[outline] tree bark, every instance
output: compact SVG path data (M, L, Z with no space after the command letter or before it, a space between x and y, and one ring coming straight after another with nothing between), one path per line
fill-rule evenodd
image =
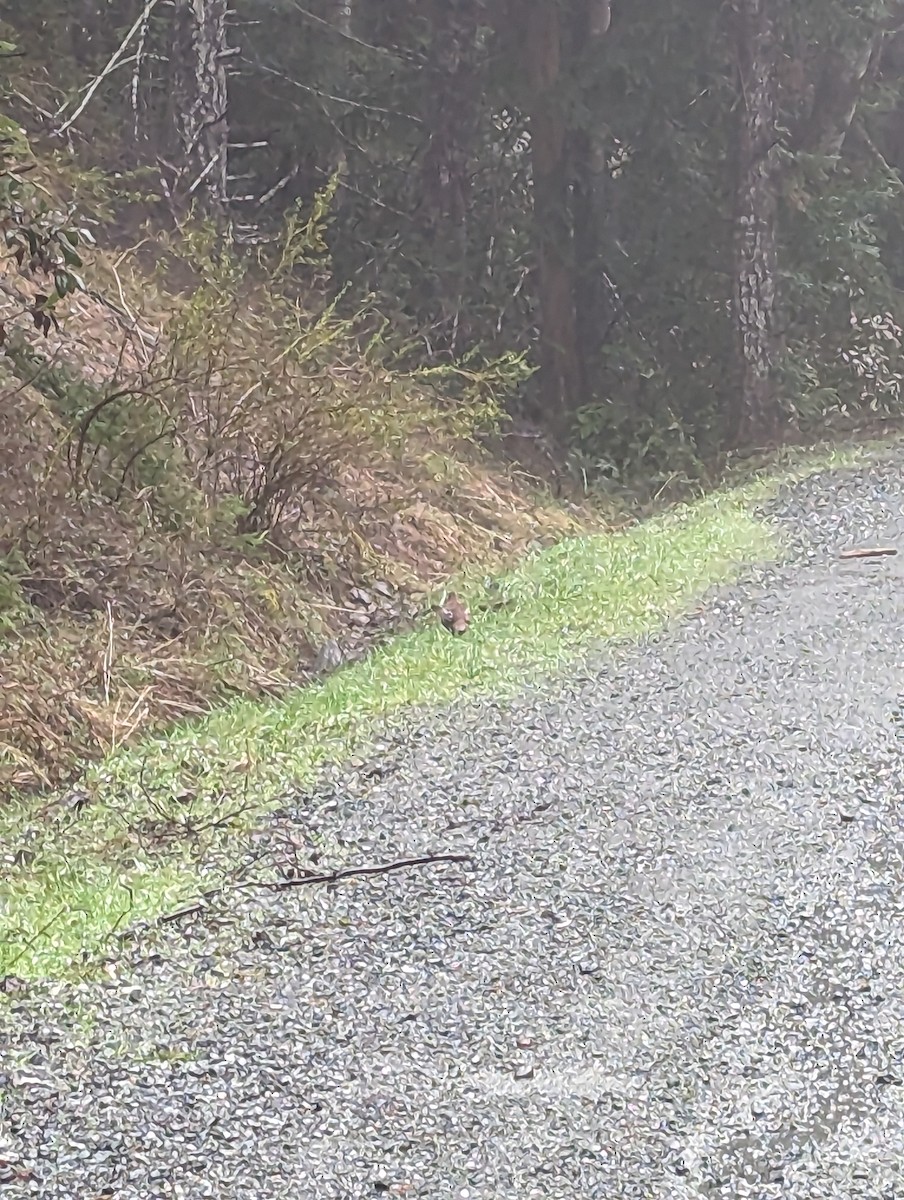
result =
M889 164L904 174L904 101L898 100L889 112L882 114L878 121L879 129L878 141L882 151ZM904 74L904 35L899 31L890 36L884 48L881 64L880 81L895 87Z
M866 86L880 76L884 51L890 46L892 51L904 28L904 5L897 4L878 27L865 21L863 39L859 45L827 48L823 55L810 112L798 132L794 147L806 153L841 154Z
M561 96L563 33L558 0L523 0L526 10L523 19L525 61L528 87L535 240L540 310L540 381L545 414L553 427L565 433L572 414L584 398L578 357L574 301L573 249L568 197L567 126Z
M854 118L867 77L877 68L885 33L879 33L873 39L847 54L835 49L829 49L825 53L815 90L814 100L809 117L798 134L797 145L800 150L809 153L819 153L831 156L840 154Z
M771 0L736 0L737 45L740 91L739 155L736 197L735 315L741 370L741 395L736 431L739 442L748 444L775 439L780 429L780 410L775 391L775 372L780 344L776 326L777 281L777 204L774 153L777 142L777 42Z
M223 217L227 204L228 126L227 79L225 64L227 54L226 37L227 0L176 0L175 10L176 32L174 48L176 123L183 154L183 187L179 191L188 200L201 195L208 211L218 217Z
M452 3L448 0L421 0L420 8L430 33L430 68L436 83L424 113L429 138L420 166L420 196L419 217L442 250L442 270L446 285L441 296L441 317L453 354L458 352L457 338L468 325L463 319L464 297L470 284L468 253L468 217L471 186L471 155L480 99L479 81L475 75L474 45L480 10L469 0Z
M607 160L610 139L597 103L593 102L593 81L599 66L602 42L610 23L610 0L582 0L576 15L575 44L578 49L576 67L588 100L585 109L593 113L593 123L574 131L572 138L573 195L572 200L575 270L575 321L582 396L586 399L592 395L605 333L611 326L613 317L605 266L609 191Z

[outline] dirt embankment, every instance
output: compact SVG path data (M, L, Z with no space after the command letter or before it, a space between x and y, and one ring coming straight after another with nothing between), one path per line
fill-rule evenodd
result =
M593 511L548 499L537 480L478 450L479 433L493 423L507 371L394 372L371 312L349 319L321 306L307 311L243 265L214 263L199 235L166 246L165 258L193 283L174 295L138 265L139 255L92 252L83 290L58 306L59 325L43 335L28 312L43 284L7 261L0 272L0 314L5 336L0 371L4 437L0 453L0 786L7 789L54 785L71 778L81 763L167 723L190 717L235 694L277 697L306 679L324 641L336 639L345 658L362 653L376 638L415 621L450 576L475 563L494 570L527 548L600 524Z

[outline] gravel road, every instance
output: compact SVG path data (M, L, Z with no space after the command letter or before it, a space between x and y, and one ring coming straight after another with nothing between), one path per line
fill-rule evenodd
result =
M278 813L253 852L320 838L348 863L382 862L436 850L471 854L471 864L441 864L332 886L242 894L217 914L183 920L133 946L105 985L32 988L15 1001L0 1083L0 1197L291 1200L388 1196L482 1200L513 1198L840 1200L904 1197L904 766L897 722L904 683L904 558L839 563L837 548L868 539L904 544L904 454L795 485L767 510L793 540L791 560L711 596L701 610L640 647L577 666L569 678L528 691L515 704L466 704L423 726L393 732L367 769L336 771L319 792Z

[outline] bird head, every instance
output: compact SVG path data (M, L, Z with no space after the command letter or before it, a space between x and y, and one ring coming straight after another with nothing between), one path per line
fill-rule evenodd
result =
M465 633L470 623L470 614L455 592L448 594L438 607L439 617L444 628L454 635L461 635Z

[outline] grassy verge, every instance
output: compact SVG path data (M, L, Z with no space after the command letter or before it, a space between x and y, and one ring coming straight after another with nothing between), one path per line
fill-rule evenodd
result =
M312 783L320 766L362 749L382 720L412 707L438 707L464 694L510 695L529 678L553 673L599 641L642 636L693 604L707 588L733 579L743 564L771 557L779 550L767 528L750 514L750 505L779 480L719 493L618 533L570 539L530 557L472 605L476 615L468 637L458 640L431 626L387 644L364 661L278 703L237 703L93 766L85 785L90 801L76 813L72 805L16 806L3 811L0 836L13 855L0 886L0 971L25 977L66 975L83 968L104 951L116 929L163 914L214 883L252 821L289 790ZM807 473L823 463L798 464L793 474Z

